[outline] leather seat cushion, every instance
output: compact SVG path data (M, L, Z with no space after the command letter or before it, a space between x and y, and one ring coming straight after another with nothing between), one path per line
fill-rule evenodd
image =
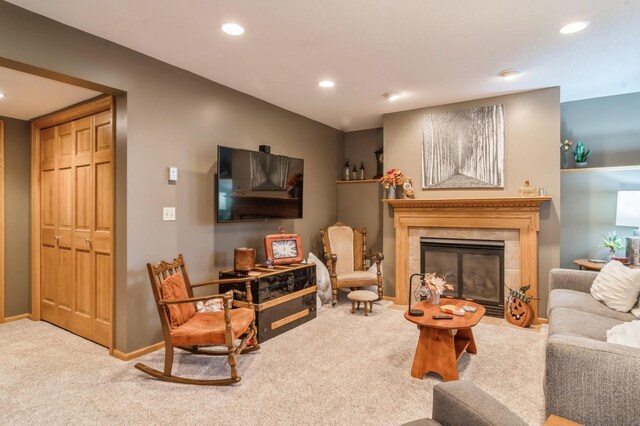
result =
M225 344L225 333L226 325L224 319L224 311L218 311L214 312L196 312L192 318L180 326L171 330L171 341L174 346L194 346L206 345ZM230 311L232 329L234 338L237 338L246 332L255 317L255 313L253 309L247 308L238 308Z

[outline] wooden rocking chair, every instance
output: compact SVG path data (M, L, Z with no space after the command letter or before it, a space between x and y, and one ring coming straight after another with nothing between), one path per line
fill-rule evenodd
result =
M161 322L165 344L165 356L164 371L159 371L141 363L135 364L136 368L160 380L187 384L210 385L227 385L240 381L236 365L237 355L259 349L250 284L251 278L227 279L217 280L191 285L188 276L182 255L170 263L162 261L157 265L147 264L148 273ZM227 355L232 376L228 378L209 380L188 378L172 375L174 347L196 354L215 355ZM232 295L212 295L194 298L193 288L217 284L238 283L246 282L246 294L249 307L233 309L229 307ZM211 300L218 299L222 300L222 310L213 312L196 312L195 302ZM200 346L226 346L225 350L200 349Z

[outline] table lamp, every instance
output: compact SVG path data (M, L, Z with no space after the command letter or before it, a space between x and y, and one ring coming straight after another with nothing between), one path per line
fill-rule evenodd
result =
M426 284L425 280L426 274L419 273L411 274L409 285L409 297L408 314L411 316L424 316L424 311L420 309L411 309L411 301L414 296L412 289L412 282L414 277L420 276L420 286L417 290L421 298L426 297L428 293L428 289L426 288Z
M638 227L633 232L633 237L626 237L626 256L632 264L638 265L640 254L640 191L618 191L617 199L616 226Z

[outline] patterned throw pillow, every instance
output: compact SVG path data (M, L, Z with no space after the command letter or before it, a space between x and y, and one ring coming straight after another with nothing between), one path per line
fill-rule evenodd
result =
M197 311L200 312L211 312L220 311L224 310L223 306L224 300L222 299L210 299L205 302L199 301L196 303ZM228 303L229 310L233 307L233 291L229 291L224 294L232 296Z

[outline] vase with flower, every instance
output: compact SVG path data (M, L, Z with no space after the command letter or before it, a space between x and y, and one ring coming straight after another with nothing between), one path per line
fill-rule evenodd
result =
M398 185L401 188L408 178L406 177L400 169L391 169L384 174L378 181L383 185L387 193L385 197L389 199L400 198L398 192L402 190L397 190Z
M573 144L572 140L566 139L565 139L563 143L560 144L561 152L561 168L564 169L568 169L569 167L570 152L570 148Z
M425 274L420 274L420 285L414 292L414 297L416 301L428 301L432 304L437 305L439 304L441 295L447 290L453 290L453 286L447 283L445 277L436 273L427 273Z
M621 239L614 230L613 232L609 232L607 236L602 235L602 239L598 247L608 248L609 250L610 259L613 259L617 250L620 250L624 248L624 245Z

